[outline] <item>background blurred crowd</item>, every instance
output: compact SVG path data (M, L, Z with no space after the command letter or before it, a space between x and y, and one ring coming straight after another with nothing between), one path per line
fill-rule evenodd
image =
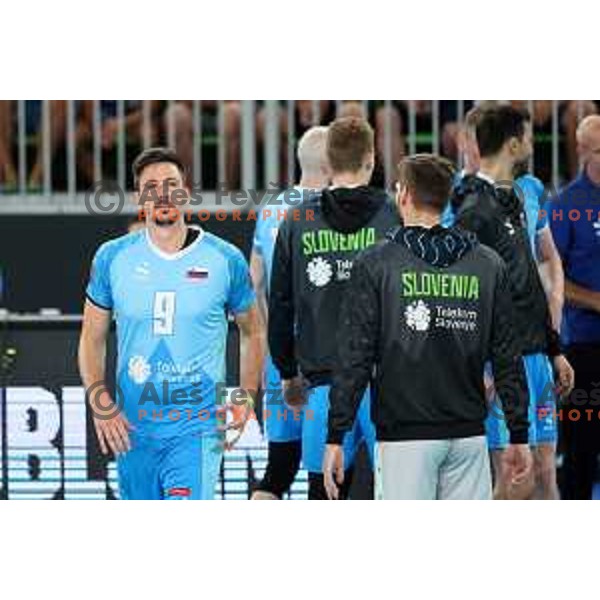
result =
M67 191L69 155L73 165L73 189L84 190L100 178L118 180L120 173L130 187L130 164L137 153L145 147L162 143L174 147L189 167L190 178L201 169L201 181L190 181L210 190L222 181L227 189L238 189L241 185L242 101L112 101L47 101L28 100L24 101L0 101L0 193L37 192L45 189ZM387 183L383 175L383 164L395 165L405 152L434 150L455 161L459 159L458 145L463 115L478 101L439 100L393 101L323 101L299 100L277 102L274 113L268 113L264 101L253 102L252 124L256 155L257 185L266 184L261 169L269 119L276 121L275 129L279 142L277 150L279 158L278 185L294 181L297 168L289 151L305 130L315 124L326 124L337 116L362 115L375 127L378 161L375 183ZM535 145L533 171L545 183L570 180L578 170L575 133L578 122L585 116L599 112L600 101L584 101L514 100L511 104L529 109L533 118ZM201 155L201 167L195 170L194 162Z

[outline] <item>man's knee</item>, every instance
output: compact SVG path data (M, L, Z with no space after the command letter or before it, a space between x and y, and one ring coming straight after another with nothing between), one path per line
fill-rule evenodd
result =
M187 105L177 102L167 108L164 114L165 128L173 127L178 132L190 132L193 128L193 118L191 109Z
M280 500L281 498L270 492L263 490L259 489L259 490L254 491L251 497L251 500Z
M240 103L233 101L225 103L223 108L225 132L228 136L236 135L240 132L241 126L241 114Z
M388 122L394 132L401 131L402 129L402 120L399 112L394 106L386 107L384 106L377 109L375 116L376 130L383 130L388 127Z

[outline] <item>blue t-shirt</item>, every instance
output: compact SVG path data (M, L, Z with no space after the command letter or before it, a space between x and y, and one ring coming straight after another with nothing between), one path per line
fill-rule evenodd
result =
M557 197L548 203L546 210L556 246L562 259L566 278L576 284L593 291L600 291L600 186L595 185L583 171L579 176L560 191ZM564 324L565 341L572 343L600 343L600 313L565 303Z
M279 228L284 220L282 215L282 211L296 208L295 205L286 206L286 195L290 194L289 189L281 193L273 206L266 205L258 214L253 240L253 250L261 256L264 262L264 267L266 276L267 288L268 289L273 260L275 244ZM302 201L314 197L314 194L310 195L307 189L298 186L292 189L302 193ZM297 201L296 195L294 195L292 200ZM271 211L268 215L266 211ZM281 201L282 205L277 204Z
M544 187L542 182L532 175L527 174L515 180L515 186L521 191L527 220L527 229L533 255L538 261L539 257L539 253L537 241L540 231L548 226L548 219L543 208Z
M274 253L274 249L278 231L283 220L280 213L278 216L277 207L273 207L270 215L265 216L265 209L261 210L258 215L253 238L253 251L257 253L263 258L267 282L271 274Z
M161 438L214 431L217 397L219 383L224 386L226 350L228 327L227 314L248 311L255 299L246 260L236 247L203 230L189 246L174 254L166 254L153 244L146 230L131 233L101 245L95 256L86 293L91 302L113 312L116 321L118 353L117 362L117 402L123 402L124 413L135 429L134 436Z

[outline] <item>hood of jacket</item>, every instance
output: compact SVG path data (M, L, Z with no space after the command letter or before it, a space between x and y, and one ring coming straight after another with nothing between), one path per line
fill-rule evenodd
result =
M389 199L388 195L383 191L367 186L360 186L355 188L339 188L323 190L321 196L321 209L324 220L334 229L345 234L353 233L368 224L375 215Z
M459 261L475 248L479 243L477 237L474 233L463 230L457 227L447 228L437 225L431 228L416 226L400 227L396 228L387 235L389 239L405 247L416 256L433 266L441 268L446 268Z

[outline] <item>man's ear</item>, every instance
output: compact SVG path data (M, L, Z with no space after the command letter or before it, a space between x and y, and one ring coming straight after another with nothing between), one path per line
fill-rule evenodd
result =
M512 137L509 142L509 148L512 155L514 155L518 153L518 151L520 140L516 137Z
M398 209L399 209L406 204L406 190L400 186L398 184L396 191L395 199L395 203Z

